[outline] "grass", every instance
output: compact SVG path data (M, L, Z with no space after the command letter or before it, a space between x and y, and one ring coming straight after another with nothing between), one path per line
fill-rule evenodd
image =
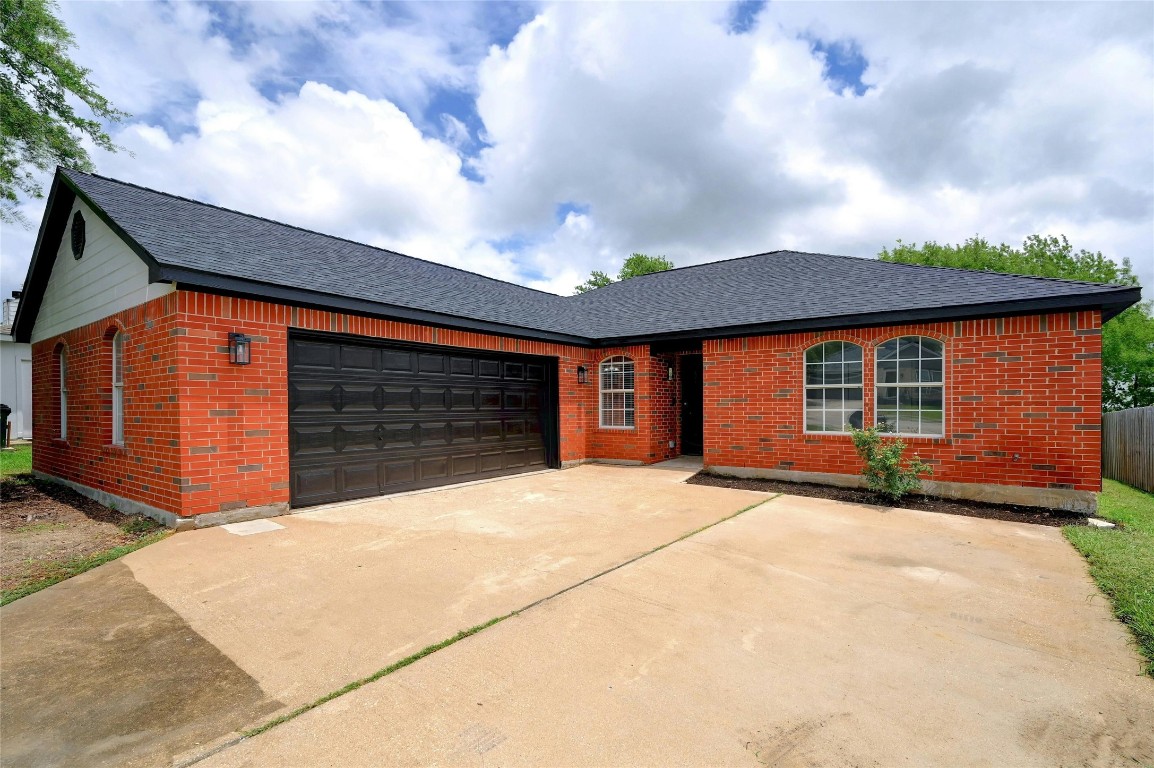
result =
M1105 480L1103 490L1099 497L1098 515L1121 526L1114 529L1103 529L1086 526L1071 526L1064 528L1065 535L1088 560L1091 575L1112 603L1114 615L1133 632L1140 652L1147 658L1146 672L1154 677L1154 495L1111 480Z
M14 601L121 557L143 547L165 538L171 532L163 530L141 537L135 541L90 555L76 558L63 562L46 564L50 574L37 580L0 592L0 606L6 605Z
M11 450L0 451L0 477L30 473L32 469L32 445L20 445Z

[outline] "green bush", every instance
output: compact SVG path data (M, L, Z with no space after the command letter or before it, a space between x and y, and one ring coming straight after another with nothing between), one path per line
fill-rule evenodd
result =
M915 455L903 465L903 453L906 447L900 439L885 440L877 427L870 427L865 429L851 429L852 438L855 448L865 463L862 473L870 490L896 503L907 493L920 489L921 485L919 475L923 473L932 475L932 467L924 463Z

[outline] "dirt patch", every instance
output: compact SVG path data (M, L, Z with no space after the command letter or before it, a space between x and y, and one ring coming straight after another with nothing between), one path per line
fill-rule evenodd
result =
M5 708L0 723L4 768L42 766L171 766L173 758L263 719L283 705L265 696L258 683L189 626L179 615L140 584L125 563L116 561L4 607L0 633L0 688Z
M51 576L61 564L131 543L159 529L159 524L110 509L60 484L21 477L0 480L0 588L7 590Z
M947 499L919 494L911 494L902 499L898 506L908 509L1058 527L1068 525L1086 525L1086 516L1063 510ZM869 491L861 489L764 479L726 477L700 472L686 481L693 484L822 498L866 505L895 506Z

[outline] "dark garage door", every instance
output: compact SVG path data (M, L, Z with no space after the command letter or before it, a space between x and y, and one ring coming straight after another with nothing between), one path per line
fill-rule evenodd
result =
M441 347L416 346L325 334L292 334L289 341L289 427L292 504L298 507L466 481L556 466L555 359Z

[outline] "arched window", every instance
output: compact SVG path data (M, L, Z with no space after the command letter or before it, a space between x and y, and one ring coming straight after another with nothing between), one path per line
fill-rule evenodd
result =
M58 373L57 403L58 407L58 438L65 441L68 435L67 426L67 418L68 404L67 371L68 367L66 350L62 345L56 348L56 362Z
M805 432L844 432L852 426L860 429L863 425L863 408L862 347L851 342L831 341L818 344L805 351Z
M113 445L122 446L124 442L124 400L123 359L123 332L118 330L113 336L111 341L112 373L112 436L111 441Z
M634 363L629 357L615 356L604 360L600 365L600 426L611 428L632 428L635 424L635 372Z
M876 424L898 434L944 436L944 344L930 337L906 336L889 340L879 345L876 354Z

